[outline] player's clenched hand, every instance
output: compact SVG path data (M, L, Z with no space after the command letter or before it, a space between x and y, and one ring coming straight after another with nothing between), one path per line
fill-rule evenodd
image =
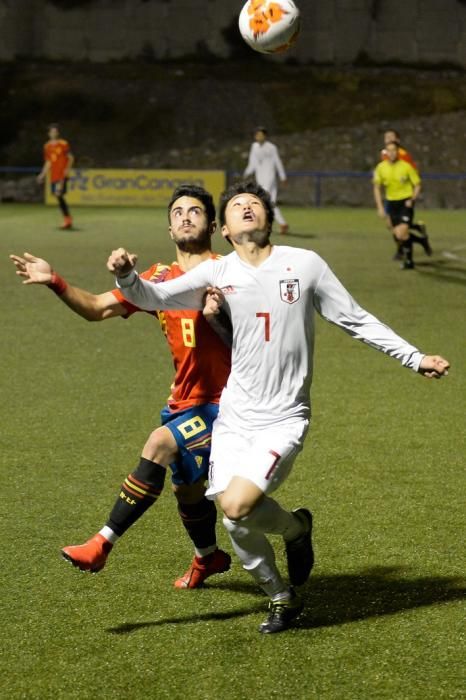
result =
M219 288L213 287L208 287L204 299L203 316L217 334L228 347L232 348L232 326L229 317L221 307L224 301L224 294Z
M224 296L222 292L219 288L213 287L208 287L205 294L204 302L203 315L207 317L219 314L220 310L224 300Z
M107 263L107 269L118 277L126 277L134 268L137 261L137 255L130 253L123 248L120 248L113 251L109 257Z
M377 209L377 213L380 218L385 218L387 215L383 207L378 207Z
M442 357L437 355L431 356L426 355L422 360L419 369L419 373L428 378L434 378L438 379L443 376L447 376L450 365L448 361Z
M16 267L16 274L24 278L23 284L49 284L52 280L53 270L50 264L46 261L28 253L24 253L22 257L15 255L9 255L10 258Z

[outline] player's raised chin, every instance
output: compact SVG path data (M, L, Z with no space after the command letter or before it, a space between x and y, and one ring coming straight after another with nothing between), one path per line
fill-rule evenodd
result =
M267 220L267 214L263 203L256 195L249 193L240 193L232 198L228 203L225 210L225 223L222 227L222 236L230 242L240 244L245 242L245 240L251 239L259 244L263 244L267 242L270 235L270 225Z

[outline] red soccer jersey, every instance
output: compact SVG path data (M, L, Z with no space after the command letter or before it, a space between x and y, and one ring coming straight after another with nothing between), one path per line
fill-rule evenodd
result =
M66 140L62 139L56 139L58 140L46 142L44 146L44 160L50 162L50 178L52 183L62 180L65 176L65 172L69 162L70 146Z
M176 411L207 403L218 403L230 372L231 352L205 319L201 311L189 310L167 310L154 312L166 337L173 359L175 370L175 377L171 389L171 394L167 402L170 409ZM160 282L178 277L184 274L177 262L170 265L156 264L140 275L145 279ZM117 288L112 292L119 302L125 306L128 315L141 310L126 300ZM213 254L213 258L219 257Z
M398 148L398 153L399 159L408 162L417 172L418 168L416 163L411 155L407 150L400 146ZM381 152L381 160L388 160L388 156L386 151L384 148Z

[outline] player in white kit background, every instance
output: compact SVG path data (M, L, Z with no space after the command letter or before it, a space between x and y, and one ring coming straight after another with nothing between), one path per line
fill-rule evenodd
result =
M273 203L274 211L274 217L279 225L280 229L280 234L284 235L289 232L289 227L279 208L276 203L278 195L278 182L286 183L287 177L278 149L275 144L268 140L268 133L266 127L260 126L256 128L254 135L254 141L250 148L248 163L244 172L244 177L248 177L254 175L256 182L268 192Z
M106 266L117 275L117 283L125 297L140 308L203 308L206 288L214 304L221 305L230 318L233 330L232 370L221 398L219 415L213 427L209 495L217 499L224 513L224 522L236 552L245 568L270 598L268 619L259 627L262 633L280 632L288 627L304 606L293 587L303 584L309 576L313 565L311 513L304 507L288 513L270 495L288 475L296 456L302 448L310 418L310 390L312 379L315 311L356 338L398 360L403 365L429 378L439 378L448 373L449 362L439 355L426 355L394 333L390 328L359 306L339 281L322 258L312 251L285 246L271 246L270 237L273 220L273 202L260 186L250 183L238 183L222 194L219 213L222 235L231 242L234 251L220 260L208 260L176 280L155 284L141 279L134 269L137 257L123 249L113 251ZM282 535L285 545L290 585L284 581L276 565L274 552L266 534Z

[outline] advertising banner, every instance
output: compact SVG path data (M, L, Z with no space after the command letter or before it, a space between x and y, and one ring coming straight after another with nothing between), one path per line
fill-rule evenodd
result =
M219 170L151 170L129 169L73 169L68 181L66 199L71 206L132 206L163 207L167 205L174 189L181 184L188 183L202 186L212 194L216 204L226 184L226 172ZM56 199L49 189L51 184L47 183L45 193L45 204L56 205Z

